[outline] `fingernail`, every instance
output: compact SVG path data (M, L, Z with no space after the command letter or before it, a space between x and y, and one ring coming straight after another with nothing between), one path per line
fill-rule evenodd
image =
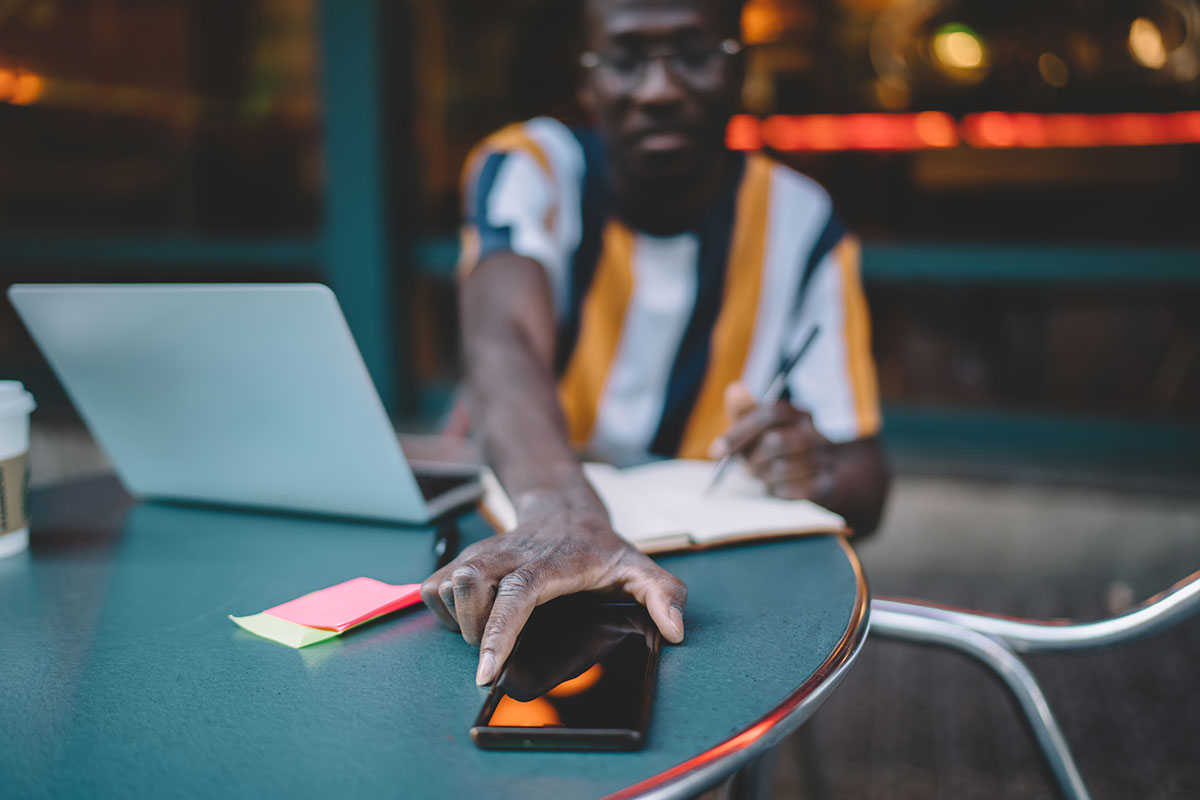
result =
M495 659L491 652L485 652L481 654L476 677L476 685L483 686L491 682L495 668Z
M709 449L709 456L712 458L720 458L726 455L728 445L723 437L720 437L715 439Z
M682 641L684 633L684 628L683 624L682 613L680 609L676 607L672 607L669 612L669 618L676 631L679 640Z

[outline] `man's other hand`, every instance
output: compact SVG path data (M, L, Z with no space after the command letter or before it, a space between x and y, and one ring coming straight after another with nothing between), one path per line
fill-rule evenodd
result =
M829 491L833 465L832 444L815 429L810 414L795 408L784 400L769 408L761 407L744 385L735 382L726 389L724 400L730 426L723 435L714 441L710 455L716 458L729 454L741 457L752 473L765 484L770 494L783 499L808 499L820 502Z
M420 587L423 600L449 629L460 630L465 640L481 649L476 681L480 685L490 684L509 655L522 628L536 606L559 596L586 591L612 591L629 595L645 606L664 637L673 644L683 640L683 613L688 593L683 583L615 533L604 515L591 512L554 510L526 519L515 529L469 546L452 562L430 576Z

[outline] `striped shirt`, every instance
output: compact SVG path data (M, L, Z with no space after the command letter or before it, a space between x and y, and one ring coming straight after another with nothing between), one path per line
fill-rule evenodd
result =
M878 433L880 420L867 310L860 279L858 242L841 225L824 190L813 181L760 153L741 157L735 176L696 228L674 236L652 236L628 226L614 207L607 181L603 146L595 131L570 129L554 119L539 118L507 127L483 141L468 159L464 179L463 270L468 270L489 254L506 250L536 260L544 270L551 289L557 324L556 365L559 395L572 443L586 456L626 464L654 456L705 458L713 440L728 427L722 400L727 385L740 380L757 396L770 384L783 358L815 324L822 330L809 353L789 377L788 394L793 405L811 412L815 427L832 442L844 442Z

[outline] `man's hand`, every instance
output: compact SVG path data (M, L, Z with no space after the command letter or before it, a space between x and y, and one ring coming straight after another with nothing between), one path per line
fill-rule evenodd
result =
M830 492L833 478L833 446L813 426L811 415L781 401L771 408L761 407L743 384L735 383L727 387L724 400L731 427L714 442L711 455L718 458L728 454L740 455L754 475L764 482L770 494L783 499L808 499L822 502Z
M665 639L676 644L684 638L682 614L688 594L684 584L615 533L603 513L555 510L531 516L511 531L474 544L422 583L421 597L445 625L462 632L464 640L481 648L476 680L480 686L491 682L509 655L517 637L536 606L559 596L586 591L617 591L631 596L646 607Z

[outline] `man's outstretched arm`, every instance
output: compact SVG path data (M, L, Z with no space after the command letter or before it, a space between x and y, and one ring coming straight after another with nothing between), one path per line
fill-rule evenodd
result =
M481 646L476 682L482 685L494 679L534 607L557 596L589 590L619 590L645 605L664 637L673 643L683 640L682 613L686 603L686 586L612 531L606 510L589 484L569 443L553 377L555 326L549 287L542 266L528 258L504 251L485 257L462 283L460 291L463 341L472 421L482 435L486 456L515 505L519 525L513 530L473 545L422 583L422 598L447 626L461 631L465 641Z

